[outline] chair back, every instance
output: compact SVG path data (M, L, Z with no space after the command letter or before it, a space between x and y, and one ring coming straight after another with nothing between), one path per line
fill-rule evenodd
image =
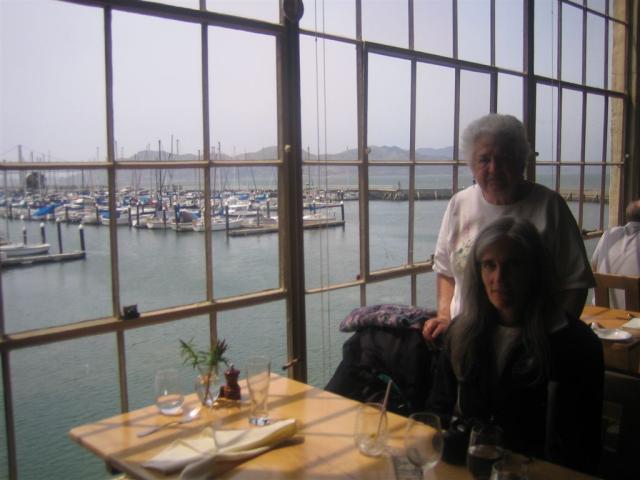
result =
M637 458L640 451L640 375L629 374L611 370L605 370L604 384L603 427L603 448L600 467L600 474L606 479L640 479L640 463Z
M613 274L609 274L594 272L594 276L596 281L595 294L595 305L610 308L610 298L609 291L612 289L620 289L625 291L625 305L617 307L635 311L640 310L640 276L628 276Z

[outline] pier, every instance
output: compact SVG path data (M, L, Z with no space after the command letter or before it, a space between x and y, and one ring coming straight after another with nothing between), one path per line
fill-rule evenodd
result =
M241 228L228 231L228 235L232 237L238 237L254 235L259 235L278 232L278 225L269 225L267 226L248 228ZM346 224L344 220L313 220L304 222L303 229L314 229L338 227L342 227Z
M0 259L0 267L3 268L26 266L34 264L60 262L75 260L86 259L86 251L77 251L75 252L40 255L33 255L17 257L4 258Z

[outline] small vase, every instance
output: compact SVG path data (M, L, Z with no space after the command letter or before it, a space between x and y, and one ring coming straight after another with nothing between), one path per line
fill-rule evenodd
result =
M198 366L199 375L197 377L195 383L195 390L197 395L203 406L210 408L213 407L214 403L217 399L219 394L219 382L218 365L213 366Z

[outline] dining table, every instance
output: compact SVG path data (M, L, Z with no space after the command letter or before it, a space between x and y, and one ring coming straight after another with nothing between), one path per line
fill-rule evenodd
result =
M611 309L606 307L591 305L586 305L582 311L581 320L596 329L596 334L601 333L599 336L602 341L605 367L628 373L636 374L640 373L640 312L620 309Z
M372 457L361 454L354 441L354 428L357 410L361 403L283 376L271 373L268 401L270 419L296 419L297 433L288 440L255 457L245 461L217 462L210 472L216 478L245 479L349 479L411 480L421 478L417 472L409 468L404 453L403 440L407 419L400 415L387 412L389 435L386 451L380 456ZM179 478L179 473L165 474L142 465L177 440L192 437L208 426L216 430L255 428L248 424L249 404L245 382L241 380L242 399L234 402L226 401L216 408L202 408L198 417L192 422L170 426L141 438L137 435L146 429L167 422L168 417L163 415L152 405L108 418L98 420L72 428L69 433L72 440L104 460L109 470L125 473L129 478L154 480ZM584 474L539 459L528 459L529 480L554 478L573 479L592 478ZM464 466L450 464L440 461L430 473L431 478L439 479L462 480L474 478ZM189 409L199 406L199 401L194 393L186 397L184 408Z

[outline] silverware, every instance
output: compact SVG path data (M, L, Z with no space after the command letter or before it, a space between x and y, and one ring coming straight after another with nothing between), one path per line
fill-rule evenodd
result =
M141 438L156 432L166 427L188 423L192 421L198 417L201 407L197 407L182 415L181 418L153 427L138 433L137 436Z

